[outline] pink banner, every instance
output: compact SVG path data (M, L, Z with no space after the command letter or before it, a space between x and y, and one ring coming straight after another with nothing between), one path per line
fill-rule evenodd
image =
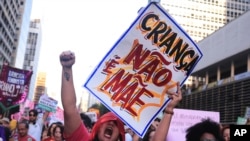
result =
M8 108L19 104L24 102L27 97L29 88L30 80L32 75L32 71L23 70L15 68L5 65L3 65L2 71L0 77L0 102L2 107L3 105L3 108Z

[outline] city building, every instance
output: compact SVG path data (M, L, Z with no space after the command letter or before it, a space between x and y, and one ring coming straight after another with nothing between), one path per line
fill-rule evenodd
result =
M46 73L44 72L38 72L37 78L36 80L35 91L33 96L32 94L33 98L33 102L36 104L37 104L41 95L46 94L47 94L46 81Z
M250 31L249 27L250 11L247 11L236 19L231 21L226 25L218 30L199 42L198 45L200 49L203 54L203 58L201 60L194 69L191 75L194 77L194 81L196 85L193 88L190 94L186 94L183 99L181 103L181 108L190 109L212 111L216 111L220 112L220 121L223 123L235 123L238 117L244 117L246 110L247 106L250 106L250 42L249 37Z
M33 72L33 74L31 78L28 97L31 101L34 94L36 78L37 76L38 62L40 54L41 40L41 23L39 19L34 19L36 20L32 20L29 25L30 25L29 32L28 36L26 49L25 53L25 57L23 65L23 69L26 70L32 70Z
M250 9L250 0L177 0L179 1L173 0L161 0L160 3L185 31L190 35L193 40L197 42L203 39L229 22L233 20L239 16L246 11Z
M10 3L12 2L13 3L19 1L21 5L19 9L20 13L22 13L18 19L18 26L16 27L17 33L16 31L17 41L15 44L16 48L17 49L13 50L12 54L11 62L11 66L13 66L17 68L21 68L23 67L24 59L26 48L27 41L29 30L30 19L32 6L32 0L15 0L17 1L11 0L4 0L4 2L6 1Z
M20 35L22 20L25 14L25 5L23 1L24 0L1 0L0 3L0 67L1 67L3 63L7 63L15 67L14 64L13 58L17 53L18 43ZM20 60L23 61L23 60L24 59ZM22 68L22 66L19 67Z
M173 0L153 0L160 3L165 9L175 20L189 35L195 42L198 42L225 25L239 16L246 11L250 9L250 0L177 0L179 1ZM190 90L194 88L194 87L198 85L194 83L194 79L190 76L186 81L184 86L187 90L187 93L190 93Z

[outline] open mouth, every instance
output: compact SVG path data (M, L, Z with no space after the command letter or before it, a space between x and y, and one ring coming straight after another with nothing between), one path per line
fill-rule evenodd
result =
M113 131L111 127L109 127L105 129L104 133L105 137L110 138L111 138Z

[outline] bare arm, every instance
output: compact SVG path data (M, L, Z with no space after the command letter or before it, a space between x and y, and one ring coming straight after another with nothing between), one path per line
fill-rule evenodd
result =
M173 114L173 110L176 106L182 99L182 94L180 88L179 81L177 84L177 93L169 92L168 91L169 96L172 100L169 102L164 111L164 114L158 127L156 130L155 134L153 138L153 141L166 141L166 137L168 133L170 125L171 120L174 113Z
M43 115L43 119L42 117L43 123L44 123L48 117L49 116L49 112L47 111L45 111Z
M82 121L81 120L80 114L78 112L76 105L76 95L73 80L73 74L72 67L75 62L75 57L74 53L69 51L64 51L66 52L62 52L60 56L60 60L62 67L62 73L61 92L61 96L62 104L64 111L64 123L65 127L64 129L66 134L69 135L73 133L80 125Z

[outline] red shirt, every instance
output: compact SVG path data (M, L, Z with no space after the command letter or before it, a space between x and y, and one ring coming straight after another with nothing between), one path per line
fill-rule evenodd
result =
M52 137L48 137L42 140L43 141L54 141L54 138Z
M86 128L83 123L70 135L65 135L64 133L65 139L67 141L89 141L89 133L87 129Z
M18 141L36 141L34 138L28 135L27 135L23 137L18 137Z

